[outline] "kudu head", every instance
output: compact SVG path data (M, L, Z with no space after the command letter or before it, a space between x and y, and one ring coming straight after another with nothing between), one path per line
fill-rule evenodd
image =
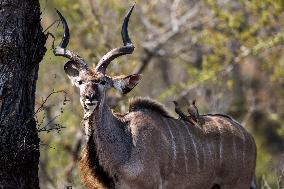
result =
M133 5L125 17L122 27L121 33L124 46L117 48L113 49L103 56L95 67L89 70L87 63L78 55L74 52L67 49L68 42L70 37L67 23L65 19L59 11L57 11L63 25L64 30L64 34L61 43L54 50L55 56L62 56L71 59L64 66L65 72L71 80L72 84L79 88L80 92L80 101L85 111L93 110L101 103L105 95L106 89L113 87L115 88L123 94L125 94L132 90L137 84L141 78L141 74L135 74L126 76L119 76L111 77L106 74L106 69L109 64L116 58L123 55L130 54L134 51L134 47L128 34L128 24L130 16L134 7Z

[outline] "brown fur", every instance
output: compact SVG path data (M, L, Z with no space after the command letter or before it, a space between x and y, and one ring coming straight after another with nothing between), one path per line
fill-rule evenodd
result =
M103 169L99 164L95 153L94 152L95 148L94 148L93 144L88 144L83 150L81 154L81 158L79 164L80 169L81 173L81 181L84 183L87 188L92 189L107 189L114 188L114 185L113 180Z
M230 116L225 114L215 113L217 114L205 114L200 116L217 116L229 119L239 124L240 125L242 124L239 123L234 119Z
M138 97L140 98L130 99L129 102L129 112L133 112L136 111L143 109L148 109L156 112L160 114L165 117L172 118L173 118L165 108L163 105L158 102L153 100L149 98Z
M91 69L86 72L84 73L81 72L80 75L81 79L85 81L98 81L105 76L104 75L104 74L97 72L94 70Z
M84 149L82 150L79 165L80 170L81 174L81 180L85 185L87 188L92 189L105 189L114 188L114 184L112 179L99 164L96 148L94 143L92 139L93 135L90 136L91 140L88 140L86 145ZM83 126L85 126L89 127L89 120L84 120L86 121L82 121Z
M100 188L103 189L105 188L98 178L97 179L97 175L95 172L93 167L91 167L91 164L89 156L90 156L88 148L88 146L86 146L83 150L81 154L81 158L79 164L80 169L81 173L81 180L85 185L87 188L92 189L96 189Z

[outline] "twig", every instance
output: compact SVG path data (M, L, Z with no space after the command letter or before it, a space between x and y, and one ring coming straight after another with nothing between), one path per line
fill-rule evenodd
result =
M35 111L34 116L44 109L44 105L45 105L47 101L52 95L60 93L64 93L66 98L67 95L67 92L63 90L59 90L61 91L52 91L44 100L42 97L42 102L39 108ZM65 97L64 101L65 100L68 101Z
M52 49L56 48L55 47L54 45L55 41L55 37L52 33L48 32L47 33L47 34L45 35L50 36L53 38L52 45Z
M56 20L52 22L43 32L44 33L48 30L57 22L61 23L60 22L60 20Z
M174 0L174 1L171 7L171 20L172 30L175 31L179 30L179 26L177 18L177 12L178 6L180 2L180 0Z
M142 43L146 56L142 57L141 62L134 70L134 73L140 73L144 71L150 62L155 56L159 56L159 52L162 47L169 41L179 34L181 33L181 31L180 27L184 25L188 20L192 18L198 13L199 7L197 4L195 7L189 10L183 15L178 19L176 18L174 22L175 26L173 26L165 30L167 31L162 34L161 33L157 39L153 41L153 40L146 42ZM189 28L191 28L198 22L193 22L189 25L185 25ZM180 1L176 0L176 9L177 7L179 2ZM144 21L143 24L150 24ZM174 28L176 29L171 29Z

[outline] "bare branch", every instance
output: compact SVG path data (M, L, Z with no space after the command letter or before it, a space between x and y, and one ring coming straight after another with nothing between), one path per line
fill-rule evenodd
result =
M182 16L177 20L176 21L176 25L175 27L179 28L178 30L174 30L170 29L165 32L158 37L157 40L143 43L142 46L145 48L149 48L154 49L165 44L168 41L174 37L178 34L179 34L181 30L180 27L184 25L189 19L193 18L197 14L199 10L199 6L197 4L195 7L189 10ZM191 23L190 25L185 25L189 28L193 28L191 27L195 24Z
M141 58L141 63L134 69L134 73L142 73L148 65L152 59L153 58L157 56L162 56L168 53L165 53L161 54L161 49L172 39L178 35L182 33L180 28L184 27L185 23L190 19L197 15L197 14L199 10L199 6L197 4L195 7L189 10L185 13L179 18L175 18L175 26L172 26L177 29L174 29L174 30L170 27L166 26L166 30L163 34L159 34L159 36L154 40L148 41L141 44L143 47L146 55ZM191 28L195 26L195 25L199 23L196 21L186 25L187 28ZM148 24L146 19L141 18L141 20L144 20L143 24ZM176 0L176 4L175 7L176 9L180 1Z
M177 18L177 11L180 1L181 0L174 0L174 1L171 7L171 18L172 30L175 31L179 30L179 26Z
M50 97L55 94L62 93L63 93L65 98L64 99L65 102L70 101L65 97L67 96L67 92L63 90L55 91L53 90L46 98L42 98L42 100L41 104L37 110L35 111L34 116L40 112L44 109L45 105Z

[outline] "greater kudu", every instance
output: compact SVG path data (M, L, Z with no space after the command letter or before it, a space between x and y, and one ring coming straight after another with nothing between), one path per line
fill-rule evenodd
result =
M105 99L107 89L113 87L124 94L134 88L141 78L139 74L126 76L112 77L106 75L106 69L110 62L119 56L132 53L134 48L127 31L128 23L133 7L132 7L125 17L122 27L122 37L124 46L112 50L103 56L95 68L89 69L85 61L75 53L67 49L69 38L69 31L66 21L62 15L58 12L64 27L64 35L59 46L54 49L54 55L63 56L71 60L65 64L64 69L74 85L80 89L80 98L85 114L82 124L85 129L87 141L80 162L83 181L88 188L110 188L133 189L167 188L210 189L214 188L231 189L249 189L253 180L255 171L256 149L253 137L237 122L229 117L221 115L203 115L205 122L202 128L185 121L176 119L170 116L162 106L152 100L140 98L130 102L129 112L123 115L115 115L108 106Z

